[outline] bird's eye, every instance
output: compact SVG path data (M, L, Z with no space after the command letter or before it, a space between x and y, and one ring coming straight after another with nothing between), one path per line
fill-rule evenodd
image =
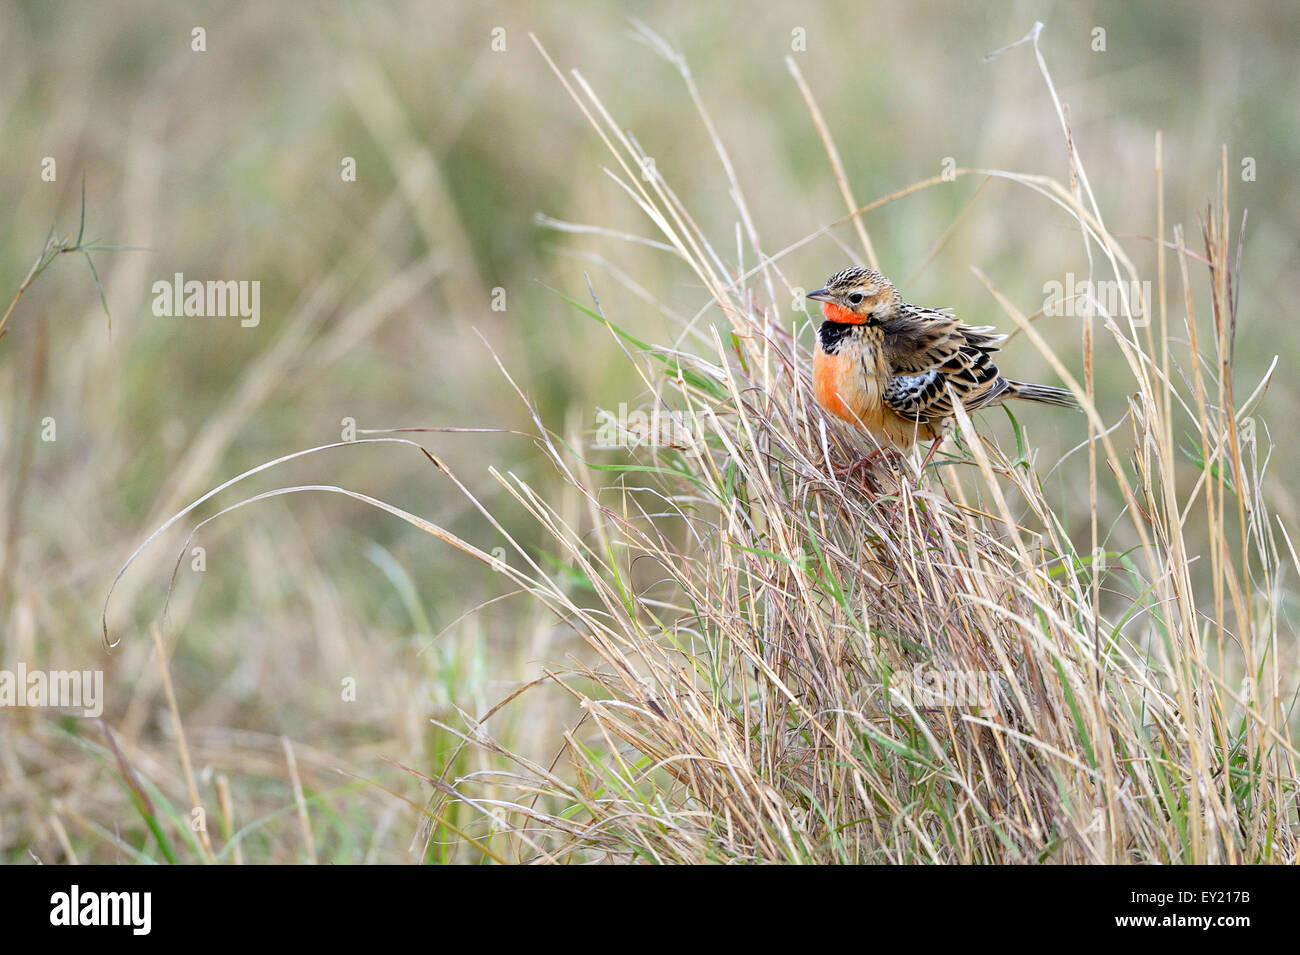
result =
M848 301L853 305L860 305L864 298L863 293L855 291L848 296Z

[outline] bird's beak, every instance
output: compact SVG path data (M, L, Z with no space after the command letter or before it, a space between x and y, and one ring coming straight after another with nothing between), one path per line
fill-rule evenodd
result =
M828 289L824 288L811 292L806 295L807 299L817 301L828 302L833 300L831 294Z

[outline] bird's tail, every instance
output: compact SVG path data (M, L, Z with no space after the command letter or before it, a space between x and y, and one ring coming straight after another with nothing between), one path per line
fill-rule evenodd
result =
M1070 408L1078 410L1080 406L1073 393L1066 389L1052 386L1010 380L1009 396L1021 399Z

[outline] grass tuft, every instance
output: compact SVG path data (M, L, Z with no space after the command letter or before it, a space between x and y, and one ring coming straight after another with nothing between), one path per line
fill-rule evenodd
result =
M994 302L1079 398L1087 439L1046 473L1074 475L1075 500L1055 490L1015 416L1008 450L958 409L955 438L938 465L921 474L912 462L844 478L844 466L864 455L864 438L821 416L811 396L805 313L783 316L779 303L797 298L781 263L832 225L772 255L761 248L733 165L683 57L642 25L637 34L677 67L730 182L743 242L731 266L579 72L565 73L536 45L611 154L607 173L656 230L633 240L675 256L708 299L674 344L655 346L609 318L591 289L592 306L567 298L576 311L606 326L659 413L685 425L687 441L641 443L616 454L593 449L576 428L553 431L498 362L535 423L534 444L563 486L551 492L500 469L491 474L547 541L541 555L509 532L441 459L429 458L508 546L505 559L407 511L340 487L305 484L255 495L219 513L276 495L326 490L381 508L494 568L582 639L584 650L480 714L434 724L460 743L434 771L407 770L432 789L424 859L446 858L437 843L461 838L477 860L557 862L1070 863L1293 863L1296 859L1295 647L1280 641L1286 559L1297 561L1288 533L1268 512L1266 428L1252 417L1268 379L1239 403L1232 378L1242 241L1231 233L1225 150L1220 195L1200 226L1204 257L1189 252L1179 227L1168 244L1163 203L1156 209L1157 263L1154 302L1123 298L1121 311L1084 325L1080 357L1060 357L991 276L973 270ZM1055 106L1070 163L1067 180L997 169L956 169L954 175L1007 180L1043 199L1046 214L1078 228L1095 273L1140 289L1138 268L1106 224L1038 45L1038 26L1026 38ZM546 761L496 739L489 721L549 684L569 694L580 715ZM875 254L863 216L948 180L934 176L858 207L811 89L796 68L793 74L831 161L854 228L868 258ZM1124 356L1128 377L1106 387L1129 398L1117 421L1099 412L1092 360L1102 347ZM557 229L628 240L626 232L556 222ZM1186 338L1169 312L1171 284L1185 306ZM307 844L312 840L306 800L295 782L295 802ZM494 768L465 771L464 750L479 749ZM1163 158L1157 138L1153 171L1161 184ZM1179 282L1172 282L1166 261L1171 243Z

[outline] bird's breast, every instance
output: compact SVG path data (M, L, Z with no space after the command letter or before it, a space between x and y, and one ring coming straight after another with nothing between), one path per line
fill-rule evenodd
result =
M819 343L814 354L813 375L815 398L823 409L849 423L867 430L882 444L891 444L905 451L919 437L927 439L934 437L930 426L901 418L884 402L882 390L889 377L888 366L877 343L853 336L840 341L835 349L829 352Z
M832 354L819 345L814 356L814 382L816 398L825 410L855 425L871 428L879 418L883 409L879 377L873 373L875 362L874 350L859 343L845 341Z

